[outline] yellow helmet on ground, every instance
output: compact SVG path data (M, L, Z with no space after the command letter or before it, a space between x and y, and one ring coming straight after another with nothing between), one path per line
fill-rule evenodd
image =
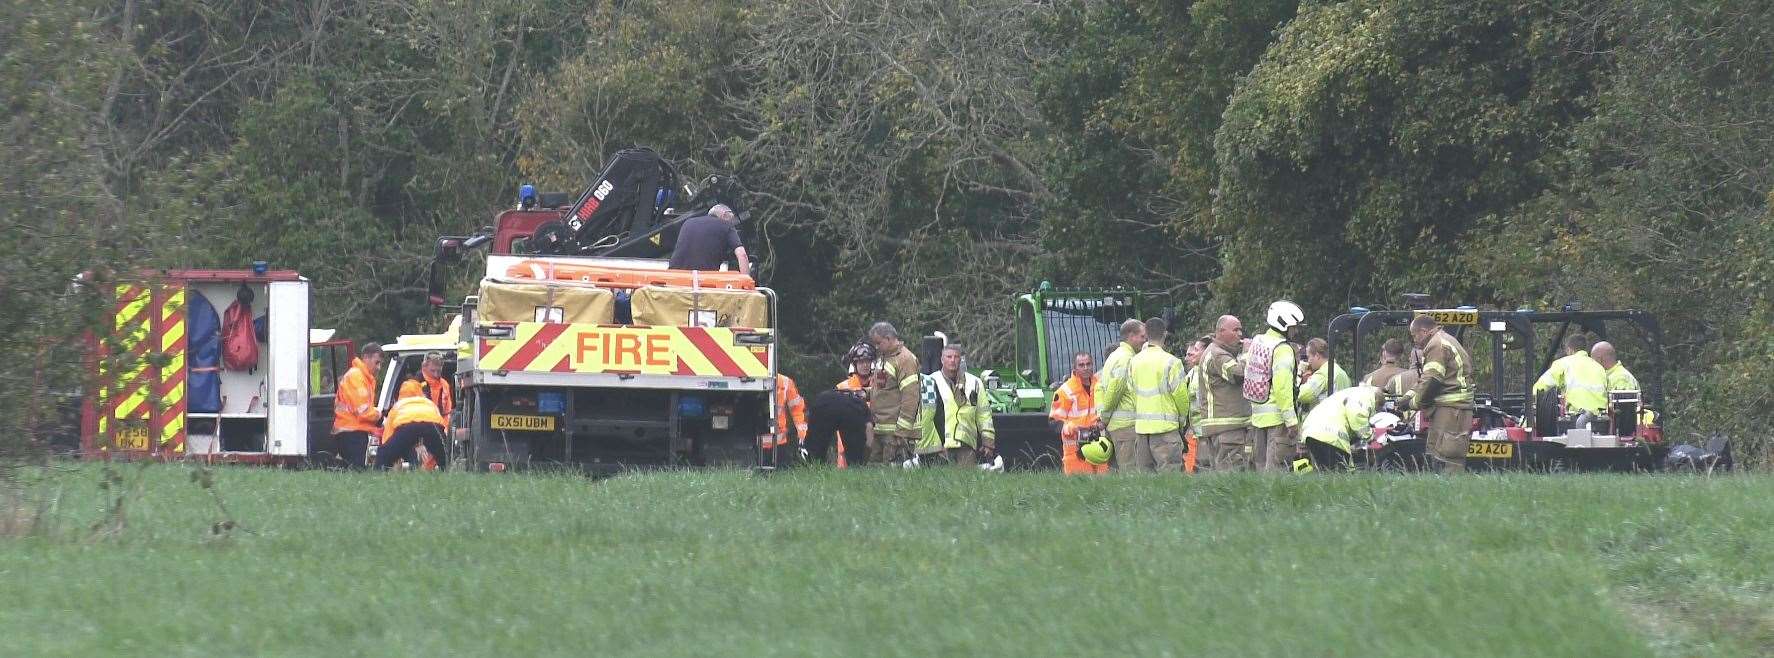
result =
M1079 454L1087 462L1094 465L1108 464L1113 454L1113 444L1107 437L1099 437L1093 440L1081 443L1078 448Z
M1303 456L1297 458L1292 461L1292 470L1296 473L1310 473L1316 470L1309 458Z

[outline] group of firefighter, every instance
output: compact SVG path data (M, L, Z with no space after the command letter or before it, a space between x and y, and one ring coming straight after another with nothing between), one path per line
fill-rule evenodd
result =
M384 355L379 343L370 342L362 345L348 372L339 380L335 395L332 454L348 469L361 469L369 465L369 446L377 446L374 467L384 470L399 466L434 470L448 467L448 454L444 439L454 404L453 391L443 372L446 356L437 352L427 354L417 375L402 382L396 401L384 415L377 405L376 380Z
M1356 382L1339 366L1329 363L1328 344L1320 337L1301 342L1304 311L1290 300L1271 303L1263 332L1247 338L1239 317L1219 316L1211 332L1189 341L1180 360L1167 349L1168 325L1163 319L1128 320L1119 325L1120 341L1106 347L1100 369L1093 353L1073 354L1071 375L1054 391L1049 417L1061 435L1063 469L1067 473L1349 470L1355 446L1382 440L1402 424L1417 426L1434 469L1444 473L1464 472L1474 412L1474 366L1467 349L1429 314L1416 316L1407 327L1415 358L1408 359L1405 342L1391 338L1381 347L1380 366ZM1001 470L990 403L982 381L962 368L964 347L944 345L939 369L921 376L918 361L890 323L878 323L845 355L846 379L807 402L789 377L778 375L775 454L848 466L868 463L910 466L952 464ZM1535 384L1535 394L1552 388L1562 396L1567 414L1599 416L1607 412L1608 392L1639 389L1611 345L1576 333L1564 339L1565 352ZM789 440L791 424L800 440L798 447Z
M843 358L848 373L844 380L806 401L793 380L785 375L777 376L775 454L792 455L811 460L832 462L844 467L873 463L908 466L951 464L1003 470L1003 459L996 453L995 432L989 398L982 380L962 368L966 350L959 344L945 344L940 353L940 367L928 375L922 375L919 360L890 323L874 323L864 340L852 347ZM792 448L788 431L791 421L801 442Z
M1407 367L1405 344L1394 338L1382 345L1379 367L1355 384L1340 366L1329 363L1328 345L1321 337L1299 343L1305 317L1300 306L1282 299L1269 305L1264 332L1248 338L1237 316L1219 316L1211 332L1189 341L1180 360L1166 349L1168 327L1164 319L1126 320L1119 328L1121 340L1106 347L1101 368L1091 352L1073 354L1071 375L1055 390L1049 416L1060 434L1065 473L1332 470L1352 469L1354 446L1384 437L1415 413L1431 462L1444 473L1464 471L1474 409L1473 362L1467 350L1430 315L1417 315L1407 327L1416 355ZM880 321L843 357L847 378L807 402L787 375L777 376L775 445L769 453L848 466L866 464L913 466L949 464L1002 470L989 396L981 379L964 370L965 348L955 343L942 346L939 367L927 376L893 325ZM378 343L365 343L335 395L334 452L349 469L367 466L370 445L378 446L374 466L383 470L402 464L430 470L447 466L446 432L454 401L441 353L427 354L418 375L401 383L398 399L384 416L376 403L376 377L384 356ZM1636 379L1619 360L1615 346L1578 333L1564 339L1564 352L1534 384L1535 395L1551 389L1561 395L1564 413L1579 422L1607 414L1610 392L1639 390ZM791 424L800 443L790 445Z

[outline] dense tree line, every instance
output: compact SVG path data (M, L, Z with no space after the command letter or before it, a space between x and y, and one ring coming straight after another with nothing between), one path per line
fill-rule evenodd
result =
M818 382L870 319L891 319L914 331L941 329L973 345L978 363L1007 356L1010 296L1043 280L1078 286L1124 285L1162 292L1187 320L1225 311L1253 315L1274 296L1291 296L1321 320L1349 305L1391 305L1403 291L1491 307L1639 307L1658 313L1667 329L1675 429L1763 436L1770 421L1774 312L1774 88L1774 9L1759 1L1443 0L1041 0L750 2L735 0L302 0L21 0L0 6L0 101L7 109L0 203L10 239L0 245L0 326L7 333L0 390L9 435L24 436L47 423L45 398L76 390L77 335L94 306L66 283L78 271L146 265L237 266L256 257L301 270L317 283L317 323L372 339L439 322L418 294L432 236L482 226L522 182L575 192L618 147L651 144L692 176L729 172L744 181L755 218L747 235L792 318L790 369Z

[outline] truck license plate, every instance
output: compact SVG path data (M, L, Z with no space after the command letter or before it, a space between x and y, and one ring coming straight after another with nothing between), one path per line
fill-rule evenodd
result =
M1479 316L1477 311L1454 310L1427 310L1419 313L1431 317L1440 324L1449 325L1477 325Z
M555 418L551 416L539 416L504 414L492 414L490 419L491 423L491 429L498 430L521 431L555 431Z
M1506 459L1513 457L1514 444L1506 442L1481 442L1476 441L1469 443L1467 458Z
M118 428L115 435L114 444L117 449L124 450L148 450L148 429L142 425L127 425Z

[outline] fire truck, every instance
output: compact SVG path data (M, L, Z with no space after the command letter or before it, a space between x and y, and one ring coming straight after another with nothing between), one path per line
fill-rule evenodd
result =
M332 331L310 329L310 282L295 271L273 270L260 261L249 270L188 269L143 271L107 279L84 273L76 284L93 288L106 304L106 325L85 337L87 382L82 404L80 452L87 459L156 460L197 459L212 461L294 465L316 457L332 424L333 385L349 364L352 343L331 339ZM252 322L257 356L248 363L225 364L221 355L225 311L237 305Z
M446 270L484 247L484 266L474 291L460 301L454 368L463 462L471 469L497 472L541 465L604 473L634 468L723 465L750 466L766 462L773 424L778 312L775 292L736 272L670 270L667 263L681 222L721 203L740 209L732 184L713 178L698 191L682 184L670 164L648 149L620 151L576 201L522 186L517 206L499 213L491 225L472 235L440 237L431 273L431 303L443 307Z

